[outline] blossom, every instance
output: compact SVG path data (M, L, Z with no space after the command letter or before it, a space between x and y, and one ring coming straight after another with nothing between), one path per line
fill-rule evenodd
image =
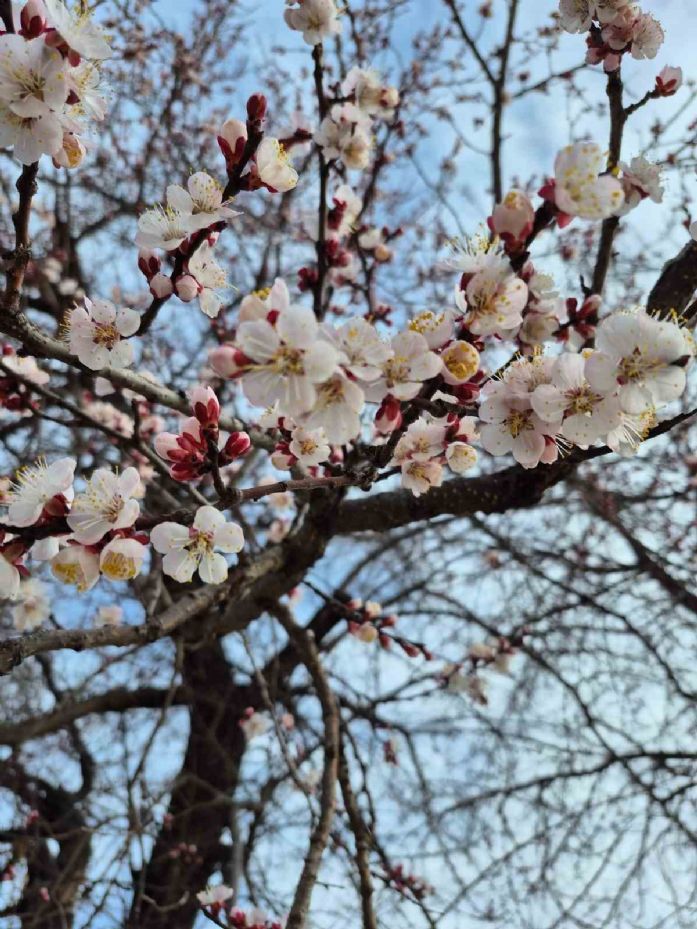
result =
M272 287L255 291L245 296L240 304L239 317L240 322L266 318L271 310L279 312L286 309L290 306L290 296L286 283L280 278L276 278Z
M90 62L83 61L76 67L70 68L67 73L68 86L72 97L78 97L77 102L68 106L68 112L77 118L86 117L99 121L104 119L106 112L106 102L103 96L97 92L101 80L98 68Z
M494 382L486 387L486 397L480 406L479 415L484 424L481 429L481 442L484 449L496 457L511 452L516 461L526 468L535 467L544 458L547 444L544 436L554 437L558 431L561 424L560 420L545 422L534 412L527 398L514 393L507 382Z
M305 424L309 429L322 428L329 442L333 444L342 445L357 437L361 429L360 414L365 404L365 396L362 389L342 372L337 370L328 380L316 385L316 401L310 414L305 417Z
M66 71L66 63L59 53L47 47L43 39L38 38L27 41L16 34L0 34L0 98L13 114L25 118L41 117L61 111L68 95Z
M92 301L85 296L83 306L77 306L69 314L69 341L71 353L77 356L82 363L92 370L99 370L105 367L123 368L132 364L133 356L131 344L123 340L137 331L140 324L140 316L136 311L126 308L116 308L110 301L98 299Z
M443 378L446 383L452 385L457 385L466 383L479 371L480 361L479 351L471 344L463 341L453 341L441 353L441 358L443 365Z
M545 422L557 422L563 418L560 434L576 445L587 446L616 427L620 418L619 403L615 397L606 395L592 388L585 377L586 358L580 354L565 353L555 360L551 375L551 383L538 385L529 397L533 410Z
M330 378L340 361L336 349L327 342L319 340L319 327L312 309L290 304L278 312L274 325L266 319L246 321L239 326L236 344L250 361L242 377L243 388L246 396L255 406L268 407L279 401L279 414L296 417L313 410L317 396L316 385Z
M198 892L196 896L201 906L221 905L233 896L234 892L231 888L222 884L211 887L207 887L205 891Z
M665 66L659 73L656 78L656 83L655 92L662 97L672 96L681 88L683 81L683 72L681 67L677 67Z
M413 495L417 497L427 492L433 487L441 486L443 478L443 467L436 461L430 461L407 460L402 465L402 486L411 491Z
M0 546L0 599L6 599L15 600L18 596L20 592L20 573L14 562L14 559L10 549L9 551L6 546Z
M631 457L637 452L641 444L648 436L651 430L657 423L654 407L649 409L639 414L633 414L620 410L620 423L605 436L606 444L616 453L623 457Z
M659 49L663 43L665 35L660 23L649 13L641 13L632 33L631 51L632 57L639 60L644 59L654 59Z
M522 312L528 300L528 288L523 280L511 272L510 268L491 265L474 274L463 290L456 288L456 304L463 311L465 324L473 334L482 336L500 334L516 329L523 321Z
M229 286L225 270L213 259L213 250L208 243L204 241L189 259L187 265L188 271L198 285L197 290L200 308L209 318L215 318L218 314L222 305L222 300L217 291Z
M271 192L284 193L294 188L298 181L298 174L291 161L288 153L284 146L276 139L271 137L264 137L261 142L256 152L255 159L256 172L259 179Z
M88 545L98 542L108 531L132 527L140 512L140 506L134 495L140 485L140 477L135 467L129 467L120 476L108 469L100 468L95 471L87 484L86 490L76 496L67 519L68 524L73 531L74 538L81 544Z
M478 459L477 451L470 444L463 442L453 442L447 446L445 455L448 466L454 473L461 474L474 467Z
M248 137L247 127L245 123L237 119L229 119L223 123L219 133L217 139L220 148L225 158L228 169L232 168L241 160Z
M654 319L642 311L634 313L615 313L601 322L596 333L596 350L586 364L586 375L591 386L601 391L617 389L622 409L629 413L638 415L653 407L668 403L676 399L683 393L686 383L686 367L693 353L693 348L682 329L675 323Z
M63 126L55 113L47 113L32 117L19 115L7 106L0 97L0 148L13 147L15 157L23 164L28 165L38 161L43 154L55 155L63 146Z
M85 145L77 134L71 131L66 131L63 135L63 141L61 149L53 155L53 160L54 166L70 169L77 167L81 164L87 152Z
M640 155L632 159L630 165L619 163L622 170L621 184L624 192L624 206L617 212L622 215L627 213L638 205L643 199L648 198L657 203L661 203L663 199L662 170L659 165L653 164Z
M138 231L135 238L135 243L142 248L160 248L171 251L179 247L188 237L192 231L191 224L191 215L174 208L171 204L166 206L158 205L140 214L138 221Z
M407 460L422 461L427 461L442 454L445 443L446 427L440 422L430 421L422 417L410 425L407 431L399 440L395 448L391 465L400 465Z
M510 250L516 250L524 245L533 228L535 213L534 208L528 196L523 192L516 190L511 190L501 203L497 204L487 222L491 231L502 239Z
M108 578L116 581L129 580L139 575L146 553L146 547L134 538L115 538L103 548L99 557L99 566L102 573Z
M555 163L555 182L552 194L555 204L564 216L559 225L564 225L569 221L568 217L578 216L590 220L600 220L614 214L622 207L624 196L621 183L611 175L598 176L605 163L601 148L594 142L583 142L565 147L558 154ZM547 188L543 188L544 196L547 192Z
M305 467L314 467L328 460L331 451L324 428L308 429L302 425L297 427L292 431L289 449L293 456Z
M43 624L50 615L50 603L46 587L42 582L34 578L28 578L20 583L17 604L12 608L13 625L19 632L29 632Z
M341 238L349 234L353 229L362 207L362 200L348 184L342 184L336 190L332 198L333 206L327 216L327 223L328 233Z
M181 215L190 232L206 228L217 222L228 222L240 213L229 208L229 201L223 202L223 189L207 172L196 172L189 177L186 190L179 185L168 185L166 193L168 206Z
M23 527L30 526L37 522L49 504L59 511L64 510L66 502L72 499L72 487L74 471L77 462L72 458L66 457L57 460L50 465L41 459L34 464L20 469L17 473L16 479L8 496L8 521L12 526Z
M580 33L585 32L590 28L593 17L593 12L591 0L560 0L559 7L560 22L563 29L570 33Z
M367 128L364 114L353 104L334 104L327 116L322 121L315 135L315 141L323 150L326 159L341 159L347 168L361 170L367 166L372 145L372 139Z
M379 116L386 119L390 119L399 101L399 93L396 88L384 85L377 70L353 67L349 71L341 86L342 94L346 97L352 98L356 105L365 113L372 116Z
M163 572L181 583L190 582L196 569L203 583L220 584L226 579L228 571L227 561L215 549L228 553L238 553L245 543L242 529L235 523L227 523L222 513L213 507L206 505L198 509L191 528L172 522L164 522L156 526L151 533L151 542L156 550L165 556L163 560Z
M438 349L451 339L453 330L455 315L452 311L447 310L441 313L435 313L431 311L424 311L420 313L408 323L409 330L420 333L425 339L430 349Z
M341 33L341 26L334 0L298 0L299 7L285 10L284 17L286 23L292 30L301 32L304 40L308 45L315 46L331 36ZM295 3L296 0L287 0L287 3Z
M354 377L364 381L375 380L380 374L383 363L393 356L393 349L382 339L373 325L360 317L348 321L337 329L325 329L324 331L340 351L342 367Z
M111 57L112 53L106 38L100 26L93 21L91 15L85 11L82 4L71 10L60 0L44 0L49 25L55 29L57 36L54 44L67 46L71 51L83 58L101 60Z
M505 253L504 244L500 238L482 234L478 234L473 236L457 238L450 242L451 254L442 264L445 269L460 271L468 279L473 275L487 268L491 268L510 273L510 262Z
M413 399L419 392L423 381L437 376L442 371L442 362L438 355L431 351L424 336L416 332L408 331L395 335L391 341L392 356L383 362L381 376L366 388L366 398L376 401L382 400L388 393L399 400Z
M51 560L50 564L53 575L62 583L75 586L78 592L84 592L92 588L97 582L99 578L99 556L89 549L79 544L71 544L59 551Z

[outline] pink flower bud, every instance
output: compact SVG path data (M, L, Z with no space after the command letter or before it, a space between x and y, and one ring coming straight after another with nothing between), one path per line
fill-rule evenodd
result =
M290 452L289 444L286 442L281 442L276 445L275 452L271 455L271 462L273 466L279 470L289 470L297 462L297 458Z
M143 248L138 252L138 268L148 280L160 271L161 263L160 259L154 250Z
M171 279L162 273L156 273L150 282L150 291L156 298L163 299L169 297L173 292L173 285Z
M663 97L671 96L679 90L683 82L683 73L681 67L676 67L666 66L661 70L656 79L655 93Z
M230 434L225 445L224 451L227 457L234 459L238 458L246 454L249 450L251 446L251 440L248 434L244 432L234 432Z
M24 38L28 40L40 36L44 31L47 25L46 18L46 11L44 6L42 0L29 0L22 9L20 15L20 21L21 33Z
M223 378L233 378L239 376L246 368L250 361L245 355L234 346L230 344L225 344L209 351L208 360L210 365L217 375Z
M177 296L184 302L189 302L195 298L199 292L198 282L190 275L186 274L180 276L177 280L175 284Z
M401 405L399 400L389 394L383 400L377 412L375 420L375 425L378 431L383 434L391 433L401 425L402 421Z
M192 410L195 417L203 427L217 425L220 414L220 407L219 402L212 388L198 385L192 389L190 394Z
M506 196L502 202L496 205L488 221L489 228L503 240L509 249L523 244L532 231L535 213L532 203L525 193L513 189Z
M235 119L229 119L222 126L217 139L219 146L229 168L238 163L242 155L248 137L246 125L242 121Z

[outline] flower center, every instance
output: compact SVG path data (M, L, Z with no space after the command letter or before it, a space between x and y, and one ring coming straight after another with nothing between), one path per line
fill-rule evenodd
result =
M95 323L94 328L93 341L97 345L112 349L116 343L120 340L120 334L114 323Z
M528 431L533 429L533 425L530 421L530 411L523 412L519 411L511 411L504 423L513 438L517 438L523 431Z
M135 559L128 557L121 552L115 551L108 551L103 561L101 567L104 574L111 579L116 580L126 580L134 578L138 574Z
M276 353L273 362L273 367L276 372L280 374L291 375L303 375L305 371L303 363L303 355L302 351L288 347L281 347Z

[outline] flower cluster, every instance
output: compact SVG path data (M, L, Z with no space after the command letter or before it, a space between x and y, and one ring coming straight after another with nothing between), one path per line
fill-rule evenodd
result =
M77 494L73 487L75 460L65 457L50 464L41 461L19 472L15 482L3 496L2 502L7 508L6 522L17 529L17 535L3 532L0 536L0 581L4 596L21 601L14 616L18 628L31 629L48 616L40 586L35 581L21 583L21 577L28 573L23 561L29 550L35 562L49 561L52 573L62 583L72 585L80 592L91 589L102 575L112 580L129 580L139 575L146 556L148 536L137 528L143 489L137 468L131 467L118 474L107 468L97 468ZM197 569L203 583L219 584L227 577L227 562L221 553L238 553L244 545L243 532L237 524L226 522L222 513L211 505L198 508L190 528L174 522L163 521L153 528L150 539L155 550L164 555L162 570L180 582L189 582ZM30 527L44 529L37 542L25 541L21 531Z
M455 413L439 419L427 415L412 423L396 444L391 464L401 468L403 486L411 490L415 497L425 493L432 487L440 486L443 479L443 464L447 465L454 473L461 474L473 467L477 461L477 453L470 443L479 437L476 428L476 420L472 417L459 418Z
M219 428L220 405L214 391L209 387L198 386L193 389L190 396L192 416L184 419L178 434L162 432L155 437L155 449L160 457L168 463L170 476L179 481L195 481L216 468L228 465L248 452L251 446L250 437L244 432L223 433Z
M285 11L284 16L286 23L292 30L301 32L304 40L309 45L314 46L319 44L328 38L341 32L341 26L334 0L286 0L286 4L291 8Z
M0 34L0 147L12 147L16 158L25 165L37 162L43 154L51 155L56 167L74 168L81 163L87 150L82 139L87 119L102 120L105 114L105 102L99 94L99 64L112 53L100 28L88 15L70 10L61 0L30 0L21 9L15 23L16 32Z
M622 455L632 455L655 421L656 410L680 396L685 388L687 368L694 354L694 345L688 333L674 322L656 320L641 309L634 312L620 312L607 317L597 329L596 350L563 354L555 358L538 355L530 359L521 359L508 367L500 380L493 381L484 388L479 417L485 424L481 429L481 445L493 455L511 454L524 467L529 468L556 461L560 446L575 445L584 448L600 440Z
M326 160L338 159L349 169L362 170L368 166L373 142L372 138L371 125L374 119L390 120L399 102L399 93L397 89L384 84L376 71L353 67L341 85L342 102L333 104L329 112L322 121L314 137L316 143L322 148Z
M664 33L660 24L651 14L642 12L638 5L630 0L560 0L559 7L560 24L569 33L583 33L589 31L587 60L591 64L603 63L605 70L611 72L619 68L623 54L630 53L634 59L654 59L664 40Z

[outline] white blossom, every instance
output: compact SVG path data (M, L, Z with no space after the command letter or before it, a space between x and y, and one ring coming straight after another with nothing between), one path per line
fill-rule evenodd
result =
M20 632L30 632L43 624L50 615L50 603L46 587L39 579L29 578L20 582L16 605L12 609L13 626Z
M675 323L652 318L643 311L632 313L615 313L601 322L596 333L597 350L586 363L586 375L590 384L601 392L617 389L623 411L636 415L677 399L684 391L686 384L686 368L695 349L684 331Z
M327 380L315 385L316 399L313 409L305 418L304 423L309 429L319 428L323 429L329 442L333 444L342 445L357 437L361 428L360 414L364 407L365 395L360 386L341 371L337 371Z
M353 104L335 104L328 115L323 119L318 130L315 134L315 142L323 149L326 160L341 159L347 168L361 170L368 165L372 144L372 140L364 114Z
M538 385L529 397L533 410L543 421L556 423L563 418L561 434L575 445L587 446L616 427L619 423L620 411L618 398L593 389L585 377L586 360L582 354L565 353L555 360L551 375L551 383Z
M218 584L224 581L228 573L228 564L220 552L238 553L245 543L242 529L235 523L227 523L222 513L212 506L205 505L198 508L191 528L172 522L162 522L152 530L150 538L155 549L165 556L163 560L163 572L181 583L190 582L196 569L203 583Z
M200 171L191 175L187 182L187 189L174 184L168 186L166 192L168 206L184 217L184 221L190 232L206 228L217 222L228 222L240 213L228 205L230 201L223 202L223 189L217 181L205 172Z
M111 530L127 528L133 525L140 512L140 506L134 495L140 486L140 477L135 467L129 467L120 476L105 468L98 468L89 480L85 491L76 495L67 519L68 524L73 531L74 538L81 544L87 545L96 543Z
M112 52L105 35L100 26L94 22L89 12L80 3L69 10L61 0L43 0L48 16L48 22L57 32L60 40L79 56L88 59L102 60L111 57Z
M314 429L309 429L301 425L294 428L291 435L291 441L289 445L290 451L300 464L306 467L313 467L327 461L331 452L326 433L321 426Z
M71 353L77 356L81 362L92 370L99 370L106 367L123 368L129 366L133 359L131 343L124 339L137 331L140 324L140 316L136 311L126 308L116 308L110 301L98 299L92 301L85 296L83 306L77 306L69 314L69 341Z
M242 377L243 389L250 402L257 406L268 407L278 401L280 414L296 417L313 410L316 400L316 385L330 378L340 361L336 349L327 342L319 339L319 327L312 309L290 304L279 312L274 326L266 318L242 322L237 333L237 345L252 363Z
M388 393L400 400L413 399L418 394L423 382L438 375L442 369L442 360L429 349L427 341L420 333L408 331L395 335L391 341L392 356L383 362L381 375L377 380L366 387L366 398L375 401L381 401Z
M286 0L288 4L293 3L293 8L285 10L284 17L287 25L293 30L301 32L304 40L309 45L314 46L322 42L326 39L341 32L341 26L334 0ZM295 7L296 1L300 6Z
M621 184L616 178L608 174L598 176L605 166L605 159L601 148L594 142L583 142L565 147L558 154L555 163L555 201L558 209L569 216L577 216L590 220L600 220L614 214L622 207L624 196Z
M212 247L204 241L189 259L187 265L189 273L195 280L198 285L197 293L200 307L203 313L211 318L215 318L219 314L223 301L217 291L229 287L229 284L225 270L214 260Z
M62 497L68 501L72 500L73 494L72 487L74 471L76 464L74 458L65 457L48 464L42 459L19 470L7 498L9 508L8 513L8 521L12 526L23 527L33 525L40 518L45 507L55 497Z
M277 139L270 137L264 137L257 150L255 157L256 170L259 178L272 192L284 193L296 187L298 180L298 174L291 161L289 154L283 145Z
M59 551L51 560L50 564L53 575L63 584L75 586L78 593L88 591L96 584L99 578L99 556L89 549L79 544L71 544Z

